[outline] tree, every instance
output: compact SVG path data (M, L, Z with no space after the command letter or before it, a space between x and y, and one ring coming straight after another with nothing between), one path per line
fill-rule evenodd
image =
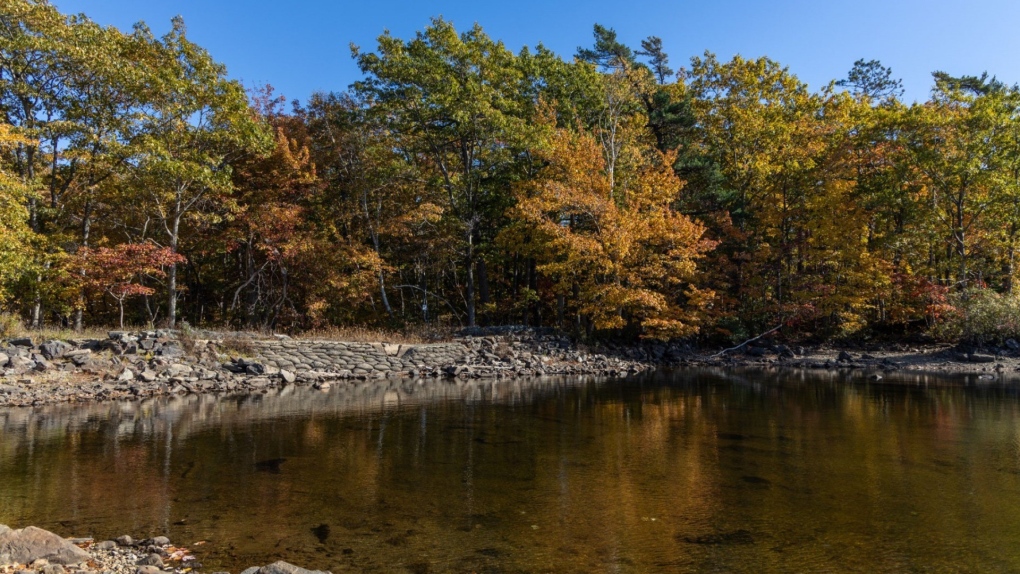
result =
M668 65L669 59L663 48L661 38L654 36L650 36L641 42L642 50L635 52L636 55L648 57L650 66L657 79L659 84L665 84L668 79L673 76L674 72Z
M232 201L231 161L249 154L261 154L270 148L272 135L249 108L244 88L237 82L227 79L225 67L215 62L207 52L187 39L183 20L175 18L170 32L160 40L148 38L158 57L151 63L154 76L151 90L146 96L146 105L139 138L142 151L138 166L136 184L164 236L167 247L178 254L185 228L215 221L220 217L213 207L230 209ZM171 261L167 273L167 323L172 328L176 323L178 292L178 264Z
M185 263L186 259L167 247L160 247L150 242L137 244L123 243L111 248L101 247L93 249L83 246L75 256L74 269L85 269L84 278L84 287L110 295L117 302L120 328L124 328L124 302L129 297L154 294L155 290L141 282L142 277L161 278L166 276L165 269L170 266Z
M463 296L468 325L476 324L477 277L486 275L485 260L479 256L488 229L504 208L509 195L507 184L529 144L528 106L520 98L518 89L524 76L517 59L502 43L492 41L478 25L460 35L449 22L436 18L429 27L406 42L384 33L378 40L378 53L361 53L356 47L351 50L367 79L355 84L356 91L371 104L373 113L383 119L397 149L412 162L428 186L442 191L442 214L458 236L465 290Z
M11 284L21 276L31 262L30 242L32 233L28 225L28 211L25 205L26 191L20 179L4 164L0 162L0 303L4 303L9 297ZM0 151L8 152L15 146L32 145L23 138L12 133L10 126L0 123Z
M704 228L671 208L682 185L671 169L672 158L651 149L639 155L629 172L615 181L597 138L587 132L555 128L548 146L539 152L547 166L534 181L523 185L513 215L520 223L507 234L506 241L527 245L540 262L539 270L553 278L557 293L577 299L577 312L588 321L591 330L619 330L632 323L644 337L663 339L690 335L698 331L700 309L710 302L713 293L696 288L696 261L714 245L702 238Z
M877 60L866 61L860 58L854 64L847 77L836 82L837 86L849 88L854 96L866 98L872 101L883 103L894 101L901 97L904 92L901 80L893 78L891 69L884 66Z

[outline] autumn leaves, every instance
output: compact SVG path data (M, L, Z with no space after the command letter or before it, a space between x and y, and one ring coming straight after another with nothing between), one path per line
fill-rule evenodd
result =
M767 58L720 61L708 53L674 75L660 41L652 36L635 52L597 25L594 44L569 61L540 46L514 53L476 26L462 33L440 18L407 41L384 33L374 51L352 50L364 78L342 93L317 94L287 112L269 88L246 93L209 54L188 40L181 21L159 39L142 26L127 34L61 15L48 4L18 0L4 14L0 42L0 299L30 321L109 322L123 313L132 322L230 323L247 327L298 328L350 323L376 325L510 323L553 326L587 335L741 337L781 323L800 336L850 336L878 328L927 328L951 315L973 288L1012 292L1020 227L1020 95L993 79L937 76L931 100L908 106L898 101L899 85L878 62L858 62L845 82L813 92L786 69Z

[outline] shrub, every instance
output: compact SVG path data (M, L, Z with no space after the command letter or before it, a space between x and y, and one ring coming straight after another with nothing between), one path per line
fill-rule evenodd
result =
M1005 339L1020 336L1020 297L1008 294L1000 294L988 288L976 287L950 296L949 300L952 310L948 313L934 326L932 334L940 339L958 341L977 344L992 343L1001 344Z

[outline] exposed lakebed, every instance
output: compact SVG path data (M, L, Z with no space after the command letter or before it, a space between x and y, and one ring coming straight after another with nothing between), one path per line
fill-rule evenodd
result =
M335 386L328 392L293 386L244 396L184 395L141 400L0 410L0 524L41 526L67 536L165 535L190 547L210 572L284 560L332 572L548 572L803 571L1020 571L1020 391L1013 385L974 385L964 381L903 374L875 383L852 375L728 370L685 370L626 379L575 378L489 381L367 381Z

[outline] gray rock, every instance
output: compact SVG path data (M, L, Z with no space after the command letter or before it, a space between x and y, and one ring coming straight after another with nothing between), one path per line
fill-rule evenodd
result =
M147 382L152 382L156 380L157 376L155 372L150 369L146 369L141 372L138 376L142 381Z
M126 382L133 381L135 378L135 373L130 369L125 368L117 378L117 381Z
M40 345L40 352L46 359L51 360L63 357L67 352L72 350L73 346L63 341L57 340L50 340Z
M245 370L246 374L253 375L261 375L266 374L266 368L264 364L258 363L250 363L246 365Z
M164 536L158 536L152 539L152 544L159 546L166 546L170 544L170 540Z
M33 526L15 530L3 527L7 530L0 529L0 554L10 554L10 560L16 563L29 564L39 559L44 559L53 564L78 564L86 561L90 558L87 553L56 534Z
M41 569L41 574L66 574L66 570L62 565L58 564L48 564Z
M775 347L775 351L781 356L785 358L794 358L797 356L792 349L785 345L780 344Z
M290 371L285 369L281 369L279 374L283 380L287 383L294 383L296 379L296 375Z
M968 361L974 363L992 363L996 361L995 356L975 353L968 356Z
M162 574L161 568L151 565L143 565L137 567L134 574Z
M25 337L17 338L9 340L9 344L16 347L23 347L30 348L34 346L31 338Z
M163 568L163 560L159 554L152 553L147 556L142 558L136 562L136 565L141 566L154 566L158 568Z
M1020 350L1020 344L1014 339L1010 338L1005 341L1005 346L1012 351L1016 351Z
M123 535L116 538L115 541L118 545L122 546L129 547L134 545L134 541L132 537L128 535Z
M106 540L98 543L93 547L99 550L114 550L117 546L117 542L110 540Z
M257 570L258 574L327 574L321 571L314 571L302 568L292 564L283 561L279 561L263 567Z
M183 364L176 363L168 365L166 371L170 377L185 376L192 374L192 369L190 366Z
M0 354L0 368L3 368L7 366L10 360L10 358L7 354L1 353Z
M848 362L853 361L853 356L846 351L840 351L837 361L842 362Z
M242 571L241 574L255 574L259 573L260 567L251 567Z

